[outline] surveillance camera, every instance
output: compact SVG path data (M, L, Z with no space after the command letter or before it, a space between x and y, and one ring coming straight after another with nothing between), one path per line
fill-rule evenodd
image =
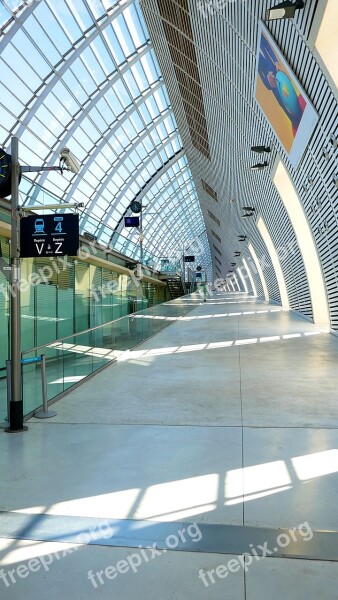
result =
M73 173L78 174L80 170L80 166L77 160L70 150L68 150L70 149L66 147L61 150L60 155L60 160L65 166L66 164L67 169Z

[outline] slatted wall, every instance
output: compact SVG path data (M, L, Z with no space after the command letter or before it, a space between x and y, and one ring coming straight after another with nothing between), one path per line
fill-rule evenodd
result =
M271 300L280 301L279 289L266 247L255 225L255 217L242 219L242 205L254 206L265 222L274 244L278 249L291 307L312 319L312 306L304 264L293 229L278 193L271 179L270 171L277 155L281 156L292 178L303 205L316 242L325 278L330 309L332 329L338 330L338 236L337 210L338 190L334 182L334 176L338 177L338 151L329 144L330 134L338 135L337 100L313 54L309 39L317 5L316 1L306 3L305 9L296 13L296 19L270 22L268 28L319 114L319 122L300 166L295 170L290 164L284 151L254 99L258 24L272 1L261 0L254 2L248 0L204 2L189 1L189 10L185 17L190 19L204 102L204 112L207 124L211 161L199 152L192 143L181 97L160 17L156 0L140 0L168 90L198 192L206 225L215 268L225 276L232 261L240 264L243 256L249 260L247 242L239 244L237 235L246 234L264 266L263 270ZM267 158L271 166L263 171L251 172L248 167L261 159L250 151L251 145L270 145L273 151ZM186 4L175 0L167 0L171 5L171 13L178 4L180 13ZM263 289L257 273L253 274L258 293L263 296ZM218 202L208 193L208 185L213 191ZM234 258L234 251L241 251L242 257ZM221 223L215 229L215 218ZM223 242L218 242L215 233Z

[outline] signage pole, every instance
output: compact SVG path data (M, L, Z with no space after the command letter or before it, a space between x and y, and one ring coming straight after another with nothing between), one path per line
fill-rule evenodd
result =
M140 261L141 267L142 269L143 259L143 225L142 214L143 208L141 204L140 219L140 224L139 228L140 232Z
M183 269L183 285L185 285L186 268L185 259L185 245L183 245L182 257Z
M20 167L18 159L18 138L12 136L11 141L12 169L11 176L11 247L10 252L11 278L10 282L11 288L10 325L11 369L11 380L6 384L11 386L10 403L9 426L6 431L11 433L25 431L29 428L23 426L23 410L22 387L21 360L21 320L20 281L21 277L20 270L20 221L18 212L19 198L19 189Z

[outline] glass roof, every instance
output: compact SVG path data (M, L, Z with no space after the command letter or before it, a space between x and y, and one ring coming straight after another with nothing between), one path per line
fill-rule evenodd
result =
M61 148L68 146L81 164L80 174L48 172L29 175L32 185L20 202L34 204L40 186L66 202L83 202L85 207L81 222L82 230L89 231L106 244L106 229L116 230L131 241L138 242L139 231L122 229L123 217L127 212L131 201L136 198L144 204L144 247L146 251L165 256L202 236L205 226L195 188L167 93L138 2L130 0L115 2L104 0L33 0L28 1L0 0L0 46L2 75L0 85L1 120L0 125L0 145L10 152L10 139L13 134L19 138L20 163L24 165L57 165ZM200 260L206 268L211 263L207 239L205 235Z

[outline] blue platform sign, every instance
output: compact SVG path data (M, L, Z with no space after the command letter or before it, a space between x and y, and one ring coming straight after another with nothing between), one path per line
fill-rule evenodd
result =
M32 215L22 219L20 225L20 256L24 258L64 256L76 256L79 248L79 215L75 214L65 214L59 215L51 214L42 216Z
M130 228L139 227L140 225L140 219L137 215L137 217L133 216L128 216L130 217L124 217L124 224L125 228Z

